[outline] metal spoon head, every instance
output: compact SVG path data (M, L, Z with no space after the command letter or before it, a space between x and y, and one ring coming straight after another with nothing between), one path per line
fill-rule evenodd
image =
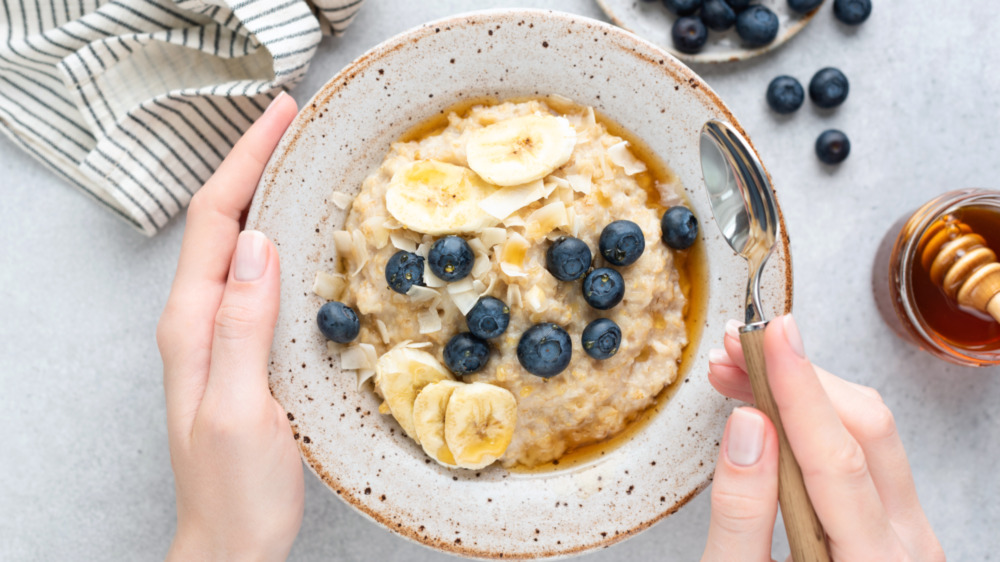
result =
M762 321L759 289L762 270L776 242L778 227L777 205L767 175L747 141L729 124L712 120L703 125L700 148L703 176L709 195L714 217L724 237L732 248L748 261L750 272L747 295L746 324Z

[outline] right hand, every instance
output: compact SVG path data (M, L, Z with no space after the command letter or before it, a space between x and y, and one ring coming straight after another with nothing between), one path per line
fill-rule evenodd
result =
M937 562L946 558L920 505L906 456L891 413L875 390L839 378L811 364L805 355L799 333L791 314L771 322L765 332L764 351L769 381L789 442L801 468L807 491L828 537L832 559L839 562L907 560ZM703 562L737 560L753 562L771 560L771 542L777 507L777 434L769 419L754 408L738 408L727 423L713 484L711 524ZM725 349L710 352L709 382L723 395L752 404L754 400L735 321L729 321L724 342Z

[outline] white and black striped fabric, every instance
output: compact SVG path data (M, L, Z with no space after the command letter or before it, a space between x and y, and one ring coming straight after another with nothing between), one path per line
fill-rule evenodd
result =
M193 193L205 182L244 131L281 90L293 87L305 75L323 32L340 33L350 24L364 0L315 0L312 6L304 0L3 0L0 27L0 128L29 153L147 235L154 234L187 205Z

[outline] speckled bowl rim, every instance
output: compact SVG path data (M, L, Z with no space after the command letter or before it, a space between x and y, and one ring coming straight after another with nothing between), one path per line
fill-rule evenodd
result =
M523 9L506 10L500 9L465 13L430 22L401 33L374 47L344 68L326 83L301 110L272 156L258 186L246 222L246 228L258 228L267 232L268 223L262 216L272 198L281 197L279 175L286 159L294 152L305 125L345 86L356 76L378 62L384 56L445 28L488 21L493 18L553 18L563 23L593 26L626 42L631 42L633 54L644 62L669 74L678 82L687 84L707 96L709 103L746 137L746 133L724 103L694 72L652 43L603 22L580 16L545 10ZM387 513L368 507L340 484L337 477L322 466L303 441L299 441L300 451L311 471L344 501L358 512L396 534L422 545L456 555L482 559L546 559L559 558L607 547L637 534L678 510L705 488L711 481L710 472L701 483L674 503L662 506L648 519L626 530L612 534L596 542L563 545L561 549L520 555L472 548L443 541L428 540L415 528L410 528L391 519ZM777 252L785 256L783 287L777 287L778 292L784 291L784 313L790 312L792 304L792 262L784 219L779 205L779 235ZM662 58L649 58L642 51L662 51Z
M821 4L809 12L805 14L793 24L789 26L770 44L754 49L743 49L736 55L705 53L689 54L681 52L664 43L647 39L682 61L689 63L708 63L712 64L744 61L777 49L796 35L808 24L825 4L827 0L823 0ZM640 36L637 32L630 28L612 8L608 5L607 0L595 0L606 16L616 25L625 30Z

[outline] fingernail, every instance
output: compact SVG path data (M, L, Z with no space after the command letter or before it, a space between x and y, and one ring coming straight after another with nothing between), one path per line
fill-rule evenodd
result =
M726 454L730 461L739 466L750 466L756 463L761 457L764 441L764 421L759 415L754 414L743 408L735 408L729 419Z
M271 102L265 110L265 113L269 110L281 99L285 96L287 95L285 91L282 90Z
M790 348L801 358L805 358L805 353L803 344L800 333L793 317L790 313L783 317L783 323L786 340Z
M731 362L728 354L725 350L721 349L710 349L708 354L709 362L713 364L729 365Z
M727 335L738 340L739 340L739 329L744 324L734 319L729 319L726 324L725 330Z
M238 281L248 282L259 279L267 266L266 236L258 231L248 230L240 233L236 248L234 268L234 278Z

